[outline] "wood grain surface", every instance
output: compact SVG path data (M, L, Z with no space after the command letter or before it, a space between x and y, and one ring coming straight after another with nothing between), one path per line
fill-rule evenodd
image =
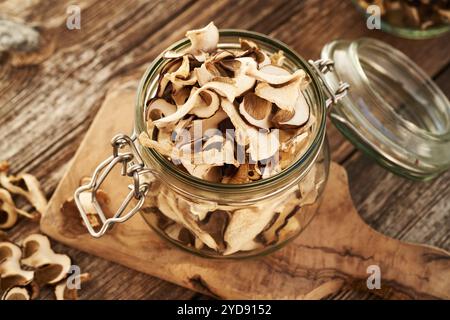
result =
M138 81L146 67L158 53L174 41L182 37L186 30L204 25L213 20L220 28L244 28L268 34L288 44L306 58L317 58L323 45L337 38L353 39L364 36L378 38L402 50L434 78L448 96L450 92L450 35L431 40L417 41L400 39L381 32L366 29L364 21L349 1L320 0L262 1L118 1L77 1L81 8L81 30L66 29L66 8L72 2L34 0L30 1L0 1L0 11L3 15L21 19L31 25L37 25L48 40L45 44L53 47L49 56L41 63L21 66L14 65L14 55L3 54L0 58L0 157L11 161L13 172L27 171L36 175L42 183L46 194L50 197L103 100L108 89L124 77ZM450 171L430 183L411 182L387 172L356 150L330 125L328 129L333 159L344 165L348 172L352 197L363 219L377 230L398 239L435 245L450 250ZM81 298L116 299L198 299L204 297L196 293L56 243L56 249L70 254L82 270L93 273L95 280L83 287ZM361 293L350 285L331 297L337 299L371 299L377 297L369 293ZM19 239L31 232L38 230L38 226L23 221L7 234L14 239ZM42 298L52 298L51 292L44 292Z

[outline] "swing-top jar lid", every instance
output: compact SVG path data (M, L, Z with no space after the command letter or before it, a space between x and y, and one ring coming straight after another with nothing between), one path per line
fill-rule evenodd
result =
M328 44L322 49L322 60L330 59L334 61L334 72L329 72L324 76L333 89L337 88L340 82L347 82L351 88L346 96L333 106L330 115L337 128L354 144L389 170L412 179L427 180L435 177L450 167L450 103L445 95L423 70L404 54L386 43L373 39L363 38L355 41L335 41Z

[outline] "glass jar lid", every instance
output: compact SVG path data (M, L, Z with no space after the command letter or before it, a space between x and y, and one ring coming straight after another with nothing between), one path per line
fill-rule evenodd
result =
M322 59L330 59L334 61L334 72L329 72L324 76L332 88L337 88L341 81L349 83L351 89L346 96L333 106L330 115L335 126L358 148L376 160L389 170L406 177L418 180L428 180L438 175L450 167L450 104L445 95L423 70L404 54L386 43L373 39L363 38L355 41L335 41L328 44L322 49Z

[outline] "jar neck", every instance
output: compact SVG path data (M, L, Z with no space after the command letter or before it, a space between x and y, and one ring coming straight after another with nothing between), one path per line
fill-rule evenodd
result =
M178 192L189 197L201 198L211 201L217 200L230 203L234 201L239 202L253 201L274 196L293 186L307 173L319 154L325 139L326 109L325 99L317 77L307 62L291 49L284 44L261 34L246 31L234 30L220 30L219 47L225 49L238 49L240 45L240 39L247 39L255 42L269 54L281 51L285 54L285 67L292 72L298 69L302 69L306 71L311 79L311 85L305 90L305 97L316 120L312 128L309 144L304 153L288 167L277 174L268 178L244 184L229 184L215 183L199 179L184 172L160 154L153 150L145 147L140 147L142 156L147 165L157 171L161 179ZM148 68L141 81L138 93L135 120L135 130L137 135L146 130L144 115L146 101L155 94L157 86L159 74L166 61L160 54ZM190 45L189 40L183 39L166 50L181 50Z

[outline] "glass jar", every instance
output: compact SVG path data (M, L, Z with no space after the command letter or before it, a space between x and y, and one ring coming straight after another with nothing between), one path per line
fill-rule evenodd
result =
M254 40L268 55L282 50L286 57L283 67L291 72L301 68L308 72L313 81L304 93L312 114L316 120L312 127L307 149L303 156L281 173L266 179L244 184L232 184L214 183L202 180L186 173L153 149L141 147L141 156L146 164L157 171L158 179L152 183L141 212L143 217L150 227L163 237L182 248L194 253L209 257L248 257L271 252L296 236L306 227L317 210L328 174L329 164L329 153L325 136L326 110L327 106L320 81L310 65L284 44L259 34L243 31L220 31L219 49L240 49L240 39ZM135 127L138 135L146 130L144 115L146 101L156 93L160 72L168 59L158 58L149 68L143 77L138 92L135 119ZM190 41L183 40L173 46L168 50L182 50L190 45Z
M326 120L328 110L332 104L331 116L339 129L357 146L381 162L389 163L394 154L401 152L402 139L387 141L392 133L379 124L380 120L393 120L387 127L399 126L400 138L411 125L408 121L394 121L400 111L392 106L394 102L404 102L408 95L399 94L382 86L378 80L387 79L407 84L401 86L406 91L419 90L428 104L430 116L442 132L427 136L421 131L408 132L410 137L418 135L422 142L419 154L428 154L422 150L439 139L440 160L438 165L421 176L433 177L450 166L450 154L441 148L448 146L450 133L450 106L444 95L419 68L393 48L378 41L364 39L353 42L338 41L330 43L322 50L322 59L308 62L283 43L257 33L237 30L220 30L220 48L239 48L239 38L254 41L269 54L282 50L286 58L283 66L291 71L301 68L310 76L311 83L303 94L315 119L304 153L290 166L272 177L249 183L237 185L214 183L199 179L184 172L156 151L140 145L135 137L147 129L144 119L146 103L155 93L160 72L167 61L160 56L154 60L144 75L139 86L135 111L135 127L133 136L118 135L112 139L113 154L96 168L90 182L76 190L74 197L84 222L92 236L101 237L112 224L123 222L139 211L151 228L162 237L181 248L201 256L219 258L238 258L266 254L280 247L300 234L307 226L318 209L327 179L330 161L326 136ZM96 199L96 192L110 171L117 164L123 165L122 175L129 175L133 181L129 194L114 216L106 217ZM91 192L93 204L103 223L97 230L92 227L79 197L84 192ZM399 173L413 172L423 164L400 157L395 161ZM185 38L171 46L168 50L182 50L191 44ZM390 77L386 76L387 70L402 73L402 78L395 73ZM354 87L346 98L348 82ZM332 58L337 61L334 72ZM135 202L131 209L127 209L131 202ZM400 65L396 59L404 59ZM395 171L391 165L386 168ZM419 104L409 104L415 108Z
M382 30L400 37L411 39L426 39L440 36L450 31L450 1L442 0L439 5L437 1L420 1L398 0L352 0L359 11L367 17L371 16L372 12L367 12L369 6L374 5L378 6L381 16L381 28Z

